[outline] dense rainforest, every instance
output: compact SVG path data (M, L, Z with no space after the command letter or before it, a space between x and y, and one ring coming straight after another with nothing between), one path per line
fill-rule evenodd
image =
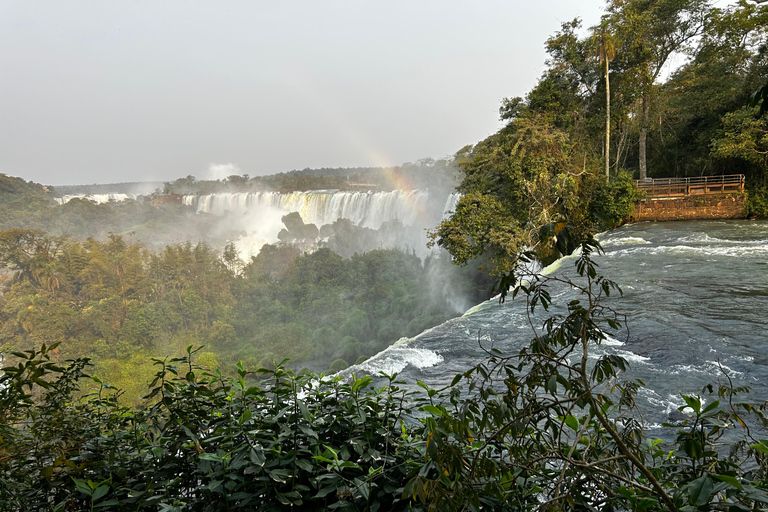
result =
M558 280L582 294L538 327L520 354L488 353L488 361L462 373L443 389L399 381L396 375L328 377L297 371L303 366L338 369L458 312L433 274L450 269L444 256L422 261L408 252L387 250L339 254L330 245L308 253L291 244L291 228L311 229L286 215L286 237L247 262L238 260L225 225L175 205L146 202L98 205L79 199L56 208L43 187L3 176L1 256L5 268L0 334L7 359L0 382L0 508L11 510L577 510L765 510L768 506L768 441L759 437L768 424L765 405L748 402L747 389L733 386L727 378L690 396L665 440L650 437L633 405L644 383L622 378L628 362L616 354L592 358L594 346L625 327L623 316L602 303L620 289L601 274L590 256L601 249L591 234L624 222L640 197L632 178L744 173L747 177L747 215L768 216L768 118L765 108L768 67L768 6L742 0L729 7L714 7L704 0L609 0L604 18L586 30L579 19L567 22L545 44L551 58L538 84L524 97L504 99L500 111L505 126L485 140L459 150L451 161L425 162L415 167L459 167L461 197L452 215L433 230L431 239L463 267L442 279L477 298L490 288L477 268L499 280L496 288L540 313L552 304L548 284ZM288 173L281 183L302 189L391 183L391 169L369 175ZM198 181L190 176L164 185L168 195L259 188L259 179L234 176L222 181ZM209 228L203 242L146 241L143 232L191 218ZM530 274L530 262L547 263L578 248L575 278ZM339 221L336 230L354 241L361 232ZM276 360L287 352L296 359L290 370Z

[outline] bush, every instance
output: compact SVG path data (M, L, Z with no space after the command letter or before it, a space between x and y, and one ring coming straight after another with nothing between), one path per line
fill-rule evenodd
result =
M601 225L601 229L610 229L618 226L630 219L634 213L635 205L645 196L637 188L629 173L621 173L617 178L609 182L601 180L592 190L592 195L589 208L590 213Z
M746 196L746 215L752 217L764 218L768 217L768 187L756 187L747 191Z
M349 367L349 365L347 361L343 359L337 359L332 362L330 369L331 373L336 373Z

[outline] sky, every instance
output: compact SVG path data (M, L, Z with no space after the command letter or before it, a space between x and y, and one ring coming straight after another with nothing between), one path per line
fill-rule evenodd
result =
M192 174L201 180L245 173L254 176L306 168L398 165L427 157L442 158L499 130L498 107L504 97L524 96L545 70L545 40L576 15L588 26L598 23L606 2L602 0L497 1L409 0L370 1L176 0L126 2L2 0L0 8L0 173L52 185L171 180Z

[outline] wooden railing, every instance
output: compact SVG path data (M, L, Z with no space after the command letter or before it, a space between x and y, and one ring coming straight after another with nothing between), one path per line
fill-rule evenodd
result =
M676 197L682 197L692 195L740 193L744 191L745 175L722 175L720 176L707 176L687 178L665 178L641 180L636 180L637 188L645 193L647 198Z

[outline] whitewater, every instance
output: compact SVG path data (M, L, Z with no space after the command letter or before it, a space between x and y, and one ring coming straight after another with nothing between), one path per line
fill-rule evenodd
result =
M629 362L630 370L624 379L641 379L647 385L639 394L639 403L649 425L659 425L684 404L679 393L696 394L707 384L724 379L723 370L733 379L734 384L751 386L753 399L768 399L768 221L699 221L666 223L643 223L626 226L598 236L605 253L594 257L602 275L616 282L623 289L623 296L612 295L605 303L626 315L625 330L616 332L591 354L594 359L605 353L619 354ZM419 380L437 388L449 384L454 376L487 359L486 349L495 348L509 355L517 353L533 336L524 301L516 299L502 304L495 298L471 309L462 316L428 330L414 338L402 340L347 373L398 373L407 381ZM551 289L554 313L578 296L568 286L555 286ZM575 277L574 256L564 258L547 271L555 275ZM539 328L543 315L532 322Z

